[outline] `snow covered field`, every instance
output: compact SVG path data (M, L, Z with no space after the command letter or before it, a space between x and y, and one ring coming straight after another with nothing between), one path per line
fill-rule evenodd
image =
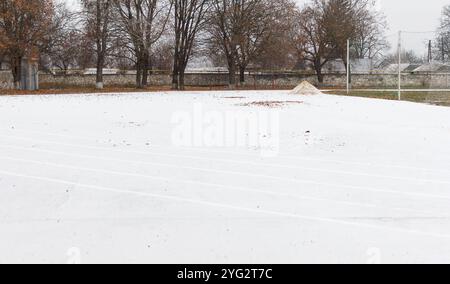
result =
M205 92L104 95L41 96L0 97L0 263L117 263L399 263L450 263L450 108L409 103L333 96L293 96L281 91L272 92ZM178 147L173 144L177 118L192 114L192 124L196 121L195 112L200 105L203 113L219 117L229 112L275 113L279 127L274 135L277 151L265 156L260 147ZM269 108L261 101L279 101L275 108Z

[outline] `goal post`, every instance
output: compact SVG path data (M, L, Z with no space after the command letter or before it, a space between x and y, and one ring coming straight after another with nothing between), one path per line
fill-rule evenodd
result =
M350 63L351 65L350 58L350 39L347 39L347 58L346 75L346 90L348 96L350 93Z
M401 100L401 74L402 70L401 67L402 59L401 61L402 48L401 37L402 33L400 30L398 33L398 100Z
M401 30L385 36L382 40L370 44L360 39L347 39L341 54L327 61L323 66L322 73L329 78L327 83L332 87L340 88L337 92L343 95L374 97L392 100L423 102L434 104L441 103L450 106L450 29L447 38L436 31L415 31Z

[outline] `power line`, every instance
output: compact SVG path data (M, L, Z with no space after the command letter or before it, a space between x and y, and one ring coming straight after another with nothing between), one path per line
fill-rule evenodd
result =
M401 31L401 33L412 34L420 34L435 33L439 33L436 31Z

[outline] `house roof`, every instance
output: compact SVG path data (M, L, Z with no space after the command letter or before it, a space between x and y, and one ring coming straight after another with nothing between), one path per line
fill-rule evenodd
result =
M399 69L399 64L391 64L382 70L386 73L397 73ZM402 72L406 72L410 70L413 65L413 69L414 69L421 65L415 65L408 63L403 63L401 64L400 65L400 71Z
M424 64L413 70L414 73L432 72L436 72L436 73L445 66L444 64L437 62L433 62L425 64Z
M371 59L353 59L349 62L351 63L351 67L352 73L361 73L359 74L371 73L373 70L373 63ZM328 72L333 73L346 73L346 69L344 63L342 59L335 59L337 60L333 60L326 63L323 69Z

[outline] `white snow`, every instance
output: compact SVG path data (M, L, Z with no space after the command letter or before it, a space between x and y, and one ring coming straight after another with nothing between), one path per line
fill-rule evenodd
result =
M402 102L321 95L294 97L286 91L243 92L206 92L44 96L0 96L0 263L314 263L450 263L450 108ZM174 147L172 142L174 113L189 112L200 103L205 111L223 113L233 111L256 112L279 111L279 154L273 157L263 157L258 147ZM262 101L287 102L272 108L247 103Z
M318 95L322 94L322 92L310 83L308 81L304 81L301 83L295 88L291 92L291 94L300 95Z

